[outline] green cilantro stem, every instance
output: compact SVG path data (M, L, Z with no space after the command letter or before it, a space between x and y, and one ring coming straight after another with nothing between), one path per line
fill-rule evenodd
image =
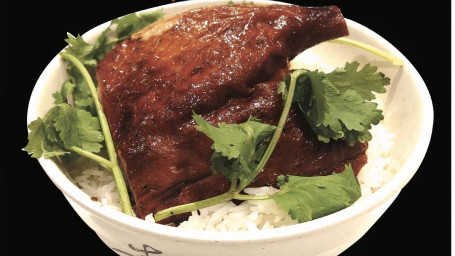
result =
M158 211L154 216L155 221L157 222L166 218L183 213L189 212L204 208L218 204L224 202L234 199L233 192L227 192L217 196L207 199L195 202L168 208L164 210Z
M271 199L270 195L265 194L263 195L256 195L238 194L234 196L234 199L241 200L266 200Z
M295 89L297 77L291 73L290 85L288 93L282 113L276 129L264 155L249 179L245 180L239 184L238 191L241 191L249 185L256 177L261 171L269 159L280 137L283 130L285 124L287 120L291 105L292 105L292 101Z
M234 177L232 180L231 186L229 191L218 196L207 199L187 204L180 205L162 210L157 212L154 216L155 221L158 222L174 215L193 211L211 206L234 199L243 199L243 198L260 200L261 199L269 199L269 195L244 195L239 193L251 183L264 167L271 155L281 135L289 113L295 89L297 77L292 74L289 89L281 116L275 131L264 155L258 165L249 179L237 185L238 177Z
M122 210L124 213L133 216L133 212L127 189L125 181L121 170L118 164L116 151L109 128L108 123L101 104L98 97L96 88L94 83L89 73L83 64L74 56L66 52L61 52L60 55L65 59L70 62L79 70L86 81L89 87L95 106L100 123L101 129L104 135L105 139L106 148L108 153L111 168L119 195L119 200L121 204Z
M85 150L81 148L74 146L72 146L68 148L68 149L79 154L80 155L91 159L103 166L103 167L111 169L114 168L114 164L110 161L100 156Z
M238 173L234 173L233 176L230 189L228 190L231 191L235 191L237 189L238 179L239 174Z
M229 201L233 199L244 200L266 200L271 199L270 195L250 195L240 194L236 191L232 191L204 200L203 200L192 203L187 204L173 207L157 212L154 217L155 221L159 221L175 215L187 212L193 211L224 202Z
M346 45L350 45L355 46L368 51L384 58L390 61L395 65L399 66L403 66L404 65L404 61L391 54L378 49L370 45L361 42L356 40L345 38L339 38L329 41L329 42L341 44Z
M168 208L164 210L157 212L154 217L155 221L159 221L166 218L170 217L170 216L192 211L214 205L227 201L231 200L239 195L236 191L238 180L238 175L239 174L235 173L229 191L221 195L204 200L199 201L183 205Z

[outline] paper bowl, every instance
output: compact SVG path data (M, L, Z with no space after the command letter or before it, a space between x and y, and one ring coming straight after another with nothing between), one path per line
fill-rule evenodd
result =
M77 213L97 234L105 244L120 255L153 254L178 255L338 255L362 237L392 203L420 166L429 144L433 123L433 107L429 93L422 79L411 63L393 46L376 33L353 21L347 20L351 38L361 41L395 55L404 61L404 67L394 66L388 61L357 48L330 43L324 43L311 49L311 54L320 57L327 64L335 67L344 65L346 61L358 60L361 64L369 63L378 66L379 70L391 78L391 83L387 88L388 92L380 97L384 104L384 121L391 132L395 134L395 143L391 153L392 162L397 167L397 171L389 182L368 197L343 210L312 221L271 230L240 232L216 232L184 230L163 225L154 225L137 218L95 204L89 197L68 179L66 172L54 161L42 158L37 159L49 177L62 192ZM53 99L51 95L60 88L66 76L65 66L60 56L56 56L45 69L37 82L30 99L27 121L29 123L39 117L43 117L52 106ZM205 1L190 1L162 6L165 15L171 15L184 10L208 5ZM109 23L105 23L87 32L84 37L91 42ZM227 3L223 1L210 1L210 5ZM254 1L263 4L270 4L270 1Z

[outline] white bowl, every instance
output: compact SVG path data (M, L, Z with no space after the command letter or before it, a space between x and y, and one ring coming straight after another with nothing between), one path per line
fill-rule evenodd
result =
M311 49L311 54L322 58L325 64L335 67L344 65L346 61L356 60L364 64L369 62L379 67L381 71L391 78L391 83L387 88L388 92L379 98L385 103L383 107L386 125L395 135L395 144L391 154L393 164L399 168L390 181L366 199L358 201L352 206L327 216L308 222L271 230L232 233L225 232L192 231L161 225L153 225L144 221L107 208L100 207L69 180L66 173L53 161L41 158L37 159L49 177L62 192L78 214L98 235L105 244L121 255L139 253L134 249L157 253L161 252L167 255L252 255L301 255L338 255L362 237L392 203L417 170L423 159L429 144L433 123L433 107L429 93L422 79L411 63L393 46L371 30L351 20L347 20L351 38L364 42L395 55L405 61L403 67L394 66L388 61L357 48L330 43L324 43ZM53 104L52 94L59 89L66 76L66 71L62 59L57 55L48 65L37 82L30 100L27 121L29 123L39 117L43 117ZM189 1L162 6L165 15L171 15L183 10L207 5L206 1ZM88 41L93 41L109 23L105 23L87 32L84 36ZM211 4L225 4L226 0L209 2ZM270 1L254 1L263 4L270 4Z

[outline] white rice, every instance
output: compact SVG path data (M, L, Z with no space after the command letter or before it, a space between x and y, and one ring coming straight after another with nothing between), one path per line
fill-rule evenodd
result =
M185 221L179 225L180 228L196 230L219 231L240 231L261 230L281 227L297 223L297 220L292 220L288 214L283 210L272 200L250 200L237 205L231 202L227 202L193 212L187 221ZM373 127L371 131L373 138L369 143L367 152L368 162L362 169L357 177L361 186L362 196L359 200L363 200L376 191L390 180L393 176L397 169L392 166L390 160L390 156L394 141L394 136L386 128L386 126L381 123ZM121 212L121 209L112 173L92 162L87 161L74 164L79 167L71 172L74 182L86 193L91 197L93 201L101 207L108 207ZM279 190L272 187L263 187L261 188L248 188L244 191L249 194L271 194ZM153 215L150 215L145 218L145 222L154 223Z
M81 158L73 165L78 167L71 170L71 175L75 184L91 198L93 202L102 206L111 208L118 211L121 211L121 206L118 198L118 194L112 172L103 168L96 163L92 161Z
M194 211L187 221L182 222L179 226L181 228L195 230L218 231L240 231L263 230L299 223L294 220L272 200L249 200L237 205L232 202L227 202L202 209L198 211ZM260 188L248 188L244 191L249 194L272 194L279 191L272 187L262 187Z
M369 143L367 153L368 160L367 164L363 166L357 177L361 187L362 197L358 200L361 200L367 197L376 191L392 179L398 168L398 167L391 165L391 154L394 143L394 134L387 131L386 126L380 124L372 127L370 131L374 137Z

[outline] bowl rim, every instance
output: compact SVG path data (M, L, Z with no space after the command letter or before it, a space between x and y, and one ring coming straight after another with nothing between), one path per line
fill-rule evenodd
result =
M155 225L135 217L129 216L111 209L95 205L84 192L71 182L52 160L41 157L38 161L53 183L59 188L66 198L71 200L90 213L104 220L138 232L152 234L159 236L188 241L203 242L227 242L232 243L261 242L272 239L275 241L296 236L309 235L328 226L338 225L372 210L399 193L404 186L408 183L419 167L427 151L431 137L434 116L432 101L428 89L420 75L414 67L402 53L378 34L366 27L356 22L346 18L348 29L352 28L367 35L379 43L387 51L391 52L404 61L403 69L410 74L410 78L415 83L417 90L417 97L421 98L424 106L422 115L423 119L421 136L416 147L409 157L403 164L399 172L384 186L370 196L368 200L362 200L349 207L332 214L307 222L274 229L243 232L225 232L203 231L180 229L164 225ZM37 81L30 98L27 115L27 125L38 117L36 108L39 104L40 94L50 73L62 63L58 53L46 67ZM193 8L207 1L190 1L163 5L151 8L143 11L154 10L162 8ZM100 31L109 25L108 21L88 31L84 36L89 36L102 32ZM261 0L253 2L261 4L289 4L280 2ZM224 0L216 0L209 4L221 4L227 2Z

